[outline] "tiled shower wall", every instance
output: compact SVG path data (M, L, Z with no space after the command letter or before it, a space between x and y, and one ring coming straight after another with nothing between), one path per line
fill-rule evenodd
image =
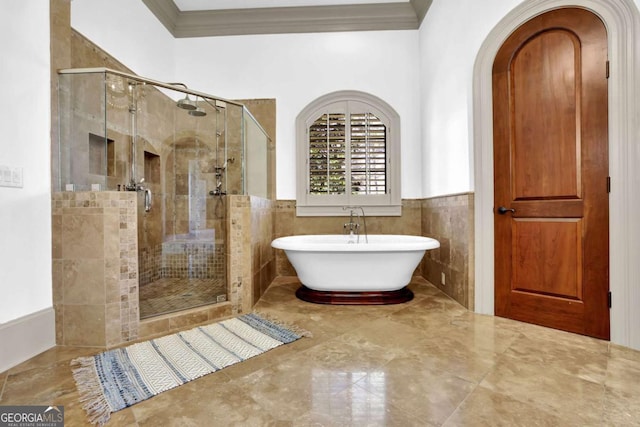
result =
M267 148L267 170L270 171L267 175L267 198L271 200L275 200L276 196L275 169L276 170L275 156L276 138L276 99L241 99L237 101L245 105L263 128L269 137Z
M225 281L225 247L221 241L178 241L164 242L151 248L140 250L139 262L140 268L140 287L162 278L181 278L214 279Z

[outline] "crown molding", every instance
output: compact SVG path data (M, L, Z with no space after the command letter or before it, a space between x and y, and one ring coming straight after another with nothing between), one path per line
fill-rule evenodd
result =
M418 19L418 26L420 26L426 15L430 6L431 6L433 0L410 0L411 5L414 9Z
M143 0L143 2L151 11L156 17L167 29L175 37L176 26L180 18L181 12L172 0Z
M414 0L404 3L385 3L350 5L258 8L221 10L180 11L173 0L143 0L144 3L175 38L239 35L351 31L397 30L418 29L430 5L432 0Z

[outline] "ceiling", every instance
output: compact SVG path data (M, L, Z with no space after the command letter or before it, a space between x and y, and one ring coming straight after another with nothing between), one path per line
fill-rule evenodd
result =
M433 0L143 0L144 3L175 38L239 35L347 31L398 30L417 29Z

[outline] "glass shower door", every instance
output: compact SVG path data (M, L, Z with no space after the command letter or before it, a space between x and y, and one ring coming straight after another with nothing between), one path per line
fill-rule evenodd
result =
M140 318L145 318L195 307L225 301L227 292L225 241L225 197L211 195L221 178L216 175L219 165L217 149L224 134L224 111L216 107L215 101L191 96L191 100L196 109L182 109L175 100L185 99L183 93L169 93L152 89L139 109L138 117L137 156L141 174L136 180L144 179L141 186L151 191L153 201L151 209L145 209L146 193L140 192L138 199L139 224L140 302ZM149 110L144 112L143 104Z

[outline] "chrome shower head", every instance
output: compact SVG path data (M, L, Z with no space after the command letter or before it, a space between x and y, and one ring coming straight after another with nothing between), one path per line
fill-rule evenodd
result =
M189 98L189 94L185 92L185 98L181 99L177 101L177 106L182 109L189 110L195 110L197 107L196 103ZM185 89L189 89L188 88L184 83L176 82L172 82L167 84L175 86L181 86L185 88Z
M197 100L197 96L194 105L197 108L191 109L188 113L189 115L197 117L202 117L207 115L206 111L201 107L199 106Z
M179 108L192 111L197 109L198 108L196 103L190 99L188 94L186 94L185 98L181 99L177 101L177 105Z
M198 117L202 117L207 115L206 111L201 107L198 106L196 109L188 111L188 113L189 115Z
M201 107L199 107L194 110L190 110L189 113L189 115L197 117L203 117L207 115L207 112Z

